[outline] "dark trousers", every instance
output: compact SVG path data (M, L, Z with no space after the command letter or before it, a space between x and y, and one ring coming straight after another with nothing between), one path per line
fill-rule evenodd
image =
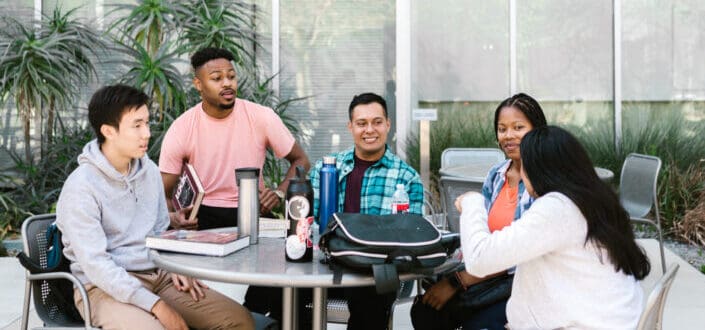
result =
M374 287L355 287L351 288L345 288L327 289L328 298L343 298L347 300L350 313L347 329L352 330L380 330L387 329L391 307L396 297L396 292L382 295L377 294ZM270 313L269 316L282 322L282 288L250 286L247 291L243 305L250 310L263 314ZM312 289L298 289L299 314L298 312L299 329L310 329L312 325L312 311L304 306L312 302Z
M238 226L238 209L236 208L210 207L212 206L200 205L197 216L198 220L198 229L200 230L227 227Z
M456 329L460 327L465 330L477 330L481 329L494 330L504 330L507 322L506 313L506 299L480 309L472 310L466 310L459 307L458 297L457 295L448 301L444 307L439 311L421 302L421 296L417 296L411 309L411 318L414 329L421 330L449 330Z

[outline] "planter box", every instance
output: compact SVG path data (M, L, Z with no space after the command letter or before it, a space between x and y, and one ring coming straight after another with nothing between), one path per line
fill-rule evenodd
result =
M8 255L10 256L14 256L16 255L23 250L23 243L21 238L17 238L19 239L6 239L2 241L2 244L7 251Z

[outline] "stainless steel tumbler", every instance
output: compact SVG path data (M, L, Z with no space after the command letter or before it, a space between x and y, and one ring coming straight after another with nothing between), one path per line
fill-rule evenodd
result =
M238 188L238 224L241 235L250 235L250 244L258 244L259 212L260 207L259 200L259 168L237 168L235 172Z

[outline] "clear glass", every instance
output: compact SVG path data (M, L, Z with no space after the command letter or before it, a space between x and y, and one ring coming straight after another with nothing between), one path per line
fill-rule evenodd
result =
M280 4L280 48L281 68L280 75L281 97L286 98L308 97L301 102L297 102L290 107L289 114L299 121L300 128L307 136L303 146L312 162L327 154L347 149L353 145L351 134L347 130L349 104L353 96L365 92L372 92L382 95L387 101L389 115L393 118L395 111L394 101L395 83L394 73L395 59L395 1L389 0L342 1L282 0Z
M412 77L416 78L412 85L420 103L432 102L495 101L504 99L509 91L509 53L508 8L507 1L457 0L442 0L438 1L412 1Z
M625 130L637 131L664 120L683 120L681 127L686 135L695 136L699 135L705 127L705 48L705 2L692 0L680 1L669 0L663 1L630 0L622 2L623 76L623 119Z
M593 130L601 130L613 126L613 68L612 1L602 1L564 0L566 1L517 1L517 91L528 93L539 100L547 116L549 123L562 125L593 126Z

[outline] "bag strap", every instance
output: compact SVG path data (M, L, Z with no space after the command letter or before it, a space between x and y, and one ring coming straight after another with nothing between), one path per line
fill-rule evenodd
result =
M382 294L394 292L397 292L400 286L400 283L396 267L395 265L388 263L378 264L372 265L373 275L374 275L376 291L378 294Z

